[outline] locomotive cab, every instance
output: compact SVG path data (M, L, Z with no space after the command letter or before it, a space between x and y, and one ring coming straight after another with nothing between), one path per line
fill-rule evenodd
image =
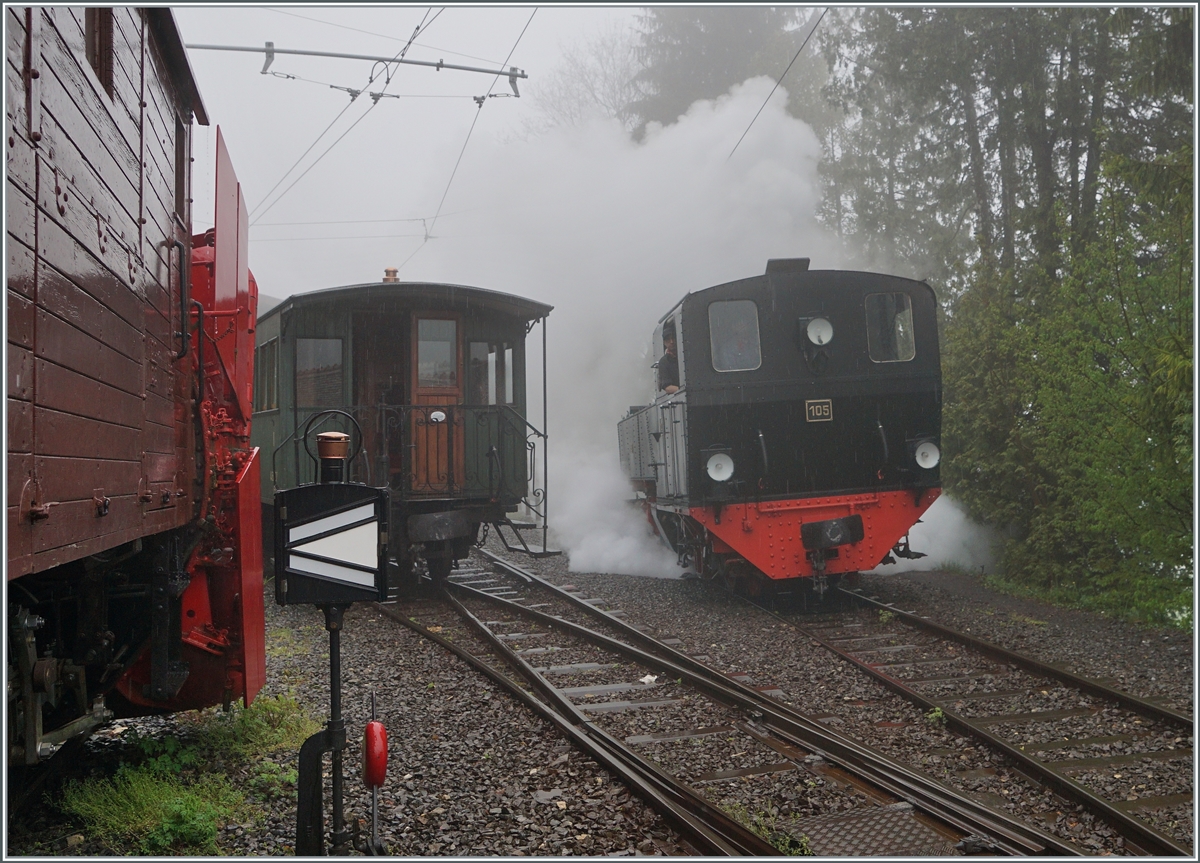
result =
M822 590L827 576L873 568L896 554L912 556L902 538L939 494L941 384L935 298L928 284L882 274L809 270L805 259L771 261L765 274L690 293L660 322L654 339L663 347L664 333L676 335L679 389L668 393L656 363L654 397L650 405L634 407L618 427L622 463L657 533L678 553L680 564L704 576L759 584L816 578Z

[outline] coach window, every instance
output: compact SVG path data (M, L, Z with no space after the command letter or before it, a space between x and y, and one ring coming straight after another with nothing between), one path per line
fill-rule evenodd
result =
M712 302L708 307L713 368L719 372L749 371L759 368L761 364L761 355L757 306L750 299Z
M911 361L915 356L915 344L911 303L907 293L896 292L866 295L865 302L869 356L871 360L878 363Z
M300 338L296 342L296 406L301 407L322 407L337 406L342 403L343 385L342 339Z
M255 412L260 412L278 409L276 384L277 373L278 339L271 339L256 349L255 366Z
M418 322L418 343L417 374L419 387L458 387L457 374L457 325L455 320L420 318Z
M468 389L469 403L483 405L510 404L514 403L513 348L506 342L469 342Z

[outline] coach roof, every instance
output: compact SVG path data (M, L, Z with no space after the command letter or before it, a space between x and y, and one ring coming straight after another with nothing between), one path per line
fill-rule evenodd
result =
M450 284L418 282L373 282L324 289L293 295L259 316L261 321L281 311L289 311L293 308L325 304L340 305L348 303L359 307L376 302L400 301L407 304L417 302L447 305L458 310L480 309L515 316L527 322L548 316L553 306L510 294L474 287Z

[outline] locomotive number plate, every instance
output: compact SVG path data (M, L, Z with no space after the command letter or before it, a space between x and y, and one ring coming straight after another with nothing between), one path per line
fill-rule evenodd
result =
M824 399L820 400L806 400L805 404L806 412L806 421L811 422L815 422L832 421L832 403L831 399Z

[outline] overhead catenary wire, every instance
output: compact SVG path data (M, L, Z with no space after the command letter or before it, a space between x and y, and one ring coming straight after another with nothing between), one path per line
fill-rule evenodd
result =
M411 254L399 265L398 270L403 268L428 242L454 179L481 112L482 106L490 96L501 76L497 75L494 79L485 98L476 98L477 108L476 114L469 129L434 216L430 223L423 240ZM536 6L509 52L502 66L508 66L510 60L537 12Z
M744 139L772 97L811 38L825 15L830 10L827 6L820 15L802 44L783 73L777 81L766 99L728 156L726 161L732 158L733 154Z
M379 219L339 220L327 220L317 221L260 223L258 227L315 225L348 224L386 223L405 222L426 222L429 217L415 217L413 218ZM443 216L450 217L459 213L448 213Z
M263 198L251 213L257 212L283 182L295 169L352 105L360 93L353 95L350 101L338 114ZM379 104L377 98L362 116L325 151L264 210L260 212L255 220L260 219L272 208L318 163L368 114ZM432 10L430 7L405 44L393 59L402 58L406 53L419 33L427 26L425 22ZM380 71L373 69L364 91L370 86L378 76L390 67ZM443 6L429 23L430 26L445 9ZM392 76L389 71L384 89L390 84Z
M333 27L374 36L392 41L406 41L401 38L378 33L306 16L280 9L267 7L269 11ZM413 42L414 46L433 50L452 55L494 64L498 62L493 59L481 57L434 46L424 43Z

